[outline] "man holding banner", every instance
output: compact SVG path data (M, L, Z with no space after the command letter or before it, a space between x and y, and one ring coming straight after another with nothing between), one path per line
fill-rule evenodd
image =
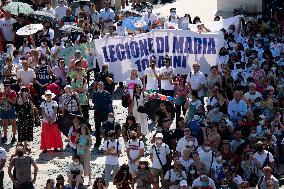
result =
M171 57L167 56L164 59L164 63L165 65L160 69L159 73L159 78L161 81L161 93L164 95L174 97L174 90L173 79L172 77L174 73L174 69L171 65L170 58Z

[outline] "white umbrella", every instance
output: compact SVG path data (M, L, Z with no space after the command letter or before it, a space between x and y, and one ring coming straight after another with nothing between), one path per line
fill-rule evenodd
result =
M29 24L31 25L27 25L17 30L16 34L22 36L26 36L36 33L38 31L43 29L43 25L41 24Z

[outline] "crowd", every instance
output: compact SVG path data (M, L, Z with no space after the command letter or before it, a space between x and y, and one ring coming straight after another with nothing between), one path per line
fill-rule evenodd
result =
M74 10L68 6L73 2L41 0L39 1L25 1L35 10L46 11L56 17L56 22L42 21L44 28L35 34L27 36L16 35L16 31L27 24L38 22L34 18L22 13L12 14L4 8L9 2L2 1L0 12L0 48L1 54L0 73L4 89L0 91L0 114L2 130L0 153L0 189L3 188L4 170L7 164L9 176L13 183L13 188L32 189L37 177L38 169L37 165L30 155L32 150L29 145L34 139L34 126L41 126L40 148L43 154L50 150L60 153L63 149L62 132L67 138L72 160L66 169L66 175L58 175L55 180L51 178L47 180L45 189L59 189L82 188L86 178L93 189L108 188L114 174L113 183L119 189L148 189L152 188L179 189L198 188L202 189L229 188L233 189L255 187L262 189L279 188L282 184L280 167L284 160L284 124L283 120L284 94L283 76L284 70L284 37L283 1L275 1L271 7L271 13L249 18L240 17L238 26L233 25L222 29L225 41L219 53L216 66L211 66L209 75L201 72L199 63L193 63L192 70L188 75L176 75L168 55L163 58L164 67L158 68L155 55L150 58L150 67L145 70L143 78L139 78L137 70L133 69L125 82L118 85L126 90L122 96L122 104L127 110L128 115L124 123L116 121L116 113L113 107L113 94L117 83L107 63L100 68L97 63L93 69L80 50L76 50L73 58L67 63L63 57L57 57L60 51L76 44L83 44L101 38L111 37L117 35L136 35L158 29L163 29L164 18L158 18L149 6L144 19L147 23L147 29L139 28L135 31L127 30L121 23L123 19L134 14L130 12L120 13L120 5L123 9L128 2L104 1L104 8L97 10L94 3L79 2L79 7ZM96 178L92 183L91 164L91 148L96 148L96 154L105 156L104 176ZM210 32L197 16L193 19L187 14L188 21L198 25L198 33ZM12 144L17 143L14 155L8 159L4 148L8 141ZM92 136L92 126L88 123L90 108L94 109L95 129L95 137ZM70 25L78 26L83 31L65 32L58 29ZM169 22L178 22L178 17L175 8L170 10ZM129 163L121 165L118 158L125 151ZM134 7L139 7L144 4L138 0L133 2ZM155 130L151 140L146 141L152 128ZM94 73L94 82L90 85L90 73ZM8 136L8 128L12 124L12 136ZM216 16L213 21L217 21L221 18ZM239 11L235 10L233 14L238 15Z

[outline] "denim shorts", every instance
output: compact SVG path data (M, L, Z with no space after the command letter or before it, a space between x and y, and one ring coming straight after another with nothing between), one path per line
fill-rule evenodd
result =
M10 119L8 120L16 119L16 112L14 107L10 110L6 111L0 110L0 118L3 119Z

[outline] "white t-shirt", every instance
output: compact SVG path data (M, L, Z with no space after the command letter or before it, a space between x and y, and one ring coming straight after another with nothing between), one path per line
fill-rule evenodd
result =
M66 14L66 11L68 7L64 5L65 6L57 6L55 9L55 15L56 15L58 20L62 19Z
M126 85L131 98L132 100L133 96L133 92L135 84L138 84L142 86L142 83L140 79L138 78L137 78L134 80L133 80L129 78L126 80Z
M58 105L56 101L53 101L49 102L45 101L41 103L40 107L45 109L44 110L44 111L47 117L52 118L50 117L55 116L54 118L54 122L56 119L56 115L54 115L54 111L55 107L58 107ZM47 118L43 116L43 122L48 122Z
M83 170L83 166L80 162L78 165L74 165L76 164L73 162L69 164L67 169L67 173L70 174L71 174L71 171L83 171L84 169Z
M159 74L163 76L170 76L174 73L174 69L171 66L167 68L165 65L164 67L163 67L159 70ZM166 90L172 90L174 89L174 85L171 84L170 80L161 80L161 89Z
M196 138L193 139L195 140L186 140L185 137L181 138L178 142L176 147L176 151L180 152L183 156L183 151L189 147L189 142L192 141L194 146L196 146L194 147L198 146L198 142Z
M205 75L201 72L200 71L195 74L192 71L188 76L186 80L187 83L190 83L192 90L196 90L199 86L206 83L206 79ZM200 97L204 96L204 92L203 89L199 91L198 92L198 97Z
M189 171L189 168L194 161L194 160L190 158L191 159L185 160L181 157L180 156L179 160L183 166L184 166L186 171Z
M157 154L154 147L155 146L158 153L161 161L163 165L166 164L166 157L169 153L170 155L170 150L168 145L164 143L163 142L160 148L155 145L157 144L152 145L150 151L150 152L153 156L152 168L161 169L162 167L158 159Z
M223 171L224 172L222 163L220 163L216 161L215 160L212 164L212 170L213 170L215 174L215 178L218 178L218 174L219 176L222 172Z
M144 144L143 142L138 140L134 141L133 140L129 140L126 145L126 148L129 149L129 154L132 160L137 158L139 155L141 150L144 149Z
M165 180L169 180L171 182L183 180L186 180L187 179L186 174L183 170L181 173L179 173L175 172L172 168L171 170L167 171L167 173L166 173L164 178ZM169 186L169 189L179 189L179 184L177 185L173 185Z
M270 163L275 161L274 160L273 155L269 152L265 150L264 151L264 152L260 154L261 153L256 152L254 155L255 159L263 166L264 163L267 156L269 157L269 161Z
M202 147L199 147L197 150L198 154L199 152L200 161L205 164L206 168L206 170L207 174L210 170L211 165L213 162L215 158L214 159L214 154L212 150L210 150L207 152L202 149ZM213 159L212 157L213 155Z
M46 7L41 10L44 11L53 15L55 15L55 11L51 6L49 9ZM65 11L65 13L66 13L66 12Z
M120 142L116 139L112 142L111 140L107 140L104 144L103 150L106 151L110 149L112 149L113 153L118 153L116 152L121 151L121 147ZM107 155L105 160L105 164L112 165L119 165L118 156Z
M4 37L6 41L13 41L14 39L13 24L17 22L16 21L14 18L7 19L3 18L0 21L0 28L2 29L3 37Z
M2 147L0 147L0 160L6 160L7 156L6 157L7 154L4 148ZM0 172L4 170L2 169L1 169Z
M261 93L260 93L256 91L255 90L255 94L251 94L248 92L244 94L245 97L250 100L254 100L259 97L262 98L262 97Z
M29 68L28 69L26 72L24 69L20 69L17 73L17 79L21 79L22 84L26 86L30 83L31 83L34 81L32 80L36 78L36 75L33 69Z
M144 75L148 76L147 77L146 91L147 90L158 90L158 80L155 76L154 71L153 73L153 69L149 68L148 68L144 70ZM155 71L157 75L159 74L159 70L157 69L155 69Z

